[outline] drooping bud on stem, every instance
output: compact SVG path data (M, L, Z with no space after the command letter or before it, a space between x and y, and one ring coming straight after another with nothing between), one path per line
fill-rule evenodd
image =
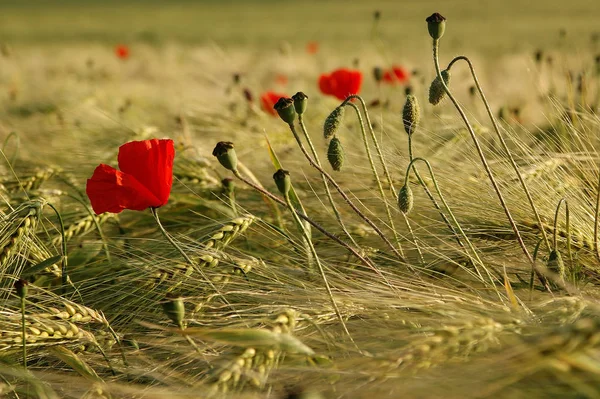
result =
M343 165L345 157L344 151L341 142L337 137L333 137L330 142L328 147L327 156L328 160L334 171L340 171Z
M281 97L275 104L274 107L281 119L285 122L290 125L294 122L296 115L294 101L290 98Z
M282 195L286 196L291 188L291 180L288 170L279 169L274 173L273 177L278 189Z
M237 158L233 143L231 142L223 142L218 142L213 151L212 155L216 157L220 164L227 169L232 171L237 170Z
M414 201L413 193L408 184L407 181L399 191L398 196L398 204L400 211L405 214L407 214L412 210Z
M410 135L415 131L417 127L420 120L420 109L417 98L413 95L409 94L406 99L406 102L403 109L403 122L405 131Z
M429 100L430 104L435 105L439 104L444 97L446 93L443 85L441 81L437 75L430 85L429 94ZM451 75L449 70L442 70L441 74L443 81L448 87Z
M295 110L298 115L302 115L306 110L308 101L308 97L305 93L301 92L297 92L296 94L292 96L292 98L294 102L294 106Z
M445 24L446 18L439 13L435 13L425 19L428 25L428 30L430 35L433 39L438 40L443 36L445 29Z
M378 66L377 66L373 68L373 76L376 82L378 83L382 81L383 75L384 73L382 68Z
M28 288L29 283L25 280L24 279L20 279L15 282L14 287L18 296L22 299L23 299L27 296Z
M324 138L327 139L331 138L336 132L341 124L344 116L345 110L343 106L339 106L333 110L329 116L326 119L324 123Z
M177 297L168 295L165 300L162 304L163 310L167 316L173 323L181 328L183 327L183 322L185 315L185 308L184 303L181 297Z

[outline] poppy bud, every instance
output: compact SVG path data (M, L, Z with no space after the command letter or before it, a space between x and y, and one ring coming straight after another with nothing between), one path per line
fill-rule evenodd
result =
M328 160L334 171L340 171L343 164L345 156L343 148L341 142L337 137L333 137L329 144L327 155Z
M292 96L292 98L294 102L294 106L295 110L298 115L302 115L305 111L307 107L308 97L308 96L302 92L297 92L296 94Z
M409 184L405 184L400 190L398 196L398 204L399 208L404 214L408 214L412 209L414 200L412 191L408 185Z
M343 106L338 106L326 119L324 123L324 135L325 139L329 139L335 134L339 127L342 121L344 116L345 110Z
M549 255L548 259L547 264L548 269L558 274L562 277L564 277L565 271L565 267L562 258L561 253L556 250L552 250Z
M246 87L243 91L244 96L247 102L251 103L252 101L253 103L253 97L254 99L252 92L247 88Z
M294 105L294 101L290 98L281 97L275 104L273 108L275 109L282 120L290 125L293 124L294 120L296 116L296 113Z
M473 97L476 95L476 86L473 86L473 85L469 87L469 94L472 98Z
M218 160L222 166L229 170L233 171L237 169L237 158L234 147L232 142L226 142L222 141L217 143L212 153Z
M429 93L429 100L430 104L435 105L439 104L440 101L444 98L446 93L441 80L437 76L432 82L430 86ZM449 70L444 70L440 72L444 82L448 87L451 75Z
M381 82L384 72L382 68L378 66L377 66L373 68L373 75L376 82Z
M282 195L286 196L291 187L291 179L287 170L279 169L274 173L273 177L278 189Z
M183 321L185 314L185 307L183 301L181 297L174 297L168 296L162 304L163 310L165 313L171 320L174 324L180 327L183 325Z
M23 279L19 279L14 283L14 287L18 296L22 299L23 299L27 296L28 288L29 283L25 280Z
M413 95L409 94L406 99L406 102L403 109L403 121L405 130L409 135L413 133L416 129L420 120L420 108L418 104L417 98Z
M430 35L434 40L438 40L443 36L445 29L445 21L447 19L438 13L435 13L425 19L428 25L428 30Z
M232 193L233 193L235 185L234 180L231 178L225 178L221 180L221 182L223 190L224 193L229 195Z

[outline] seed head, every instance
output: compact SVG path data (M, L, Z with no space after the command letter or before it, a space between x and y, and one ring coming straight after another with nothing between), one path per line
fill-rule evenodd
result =
M285 122L289 124L293 124L296 116L296 112L294 106L294 101L290 98L281 97L275 104L273 108L276 110L281 119Z
M28 288L29 283L25 280L23 279L19 279L14 283L14 287L18 296L22 299L23 299L27 296Z
M289 172L287 170L279 169L274 173L273 177L278 189L282 195L286 196L291 187L291 180Z
M344 116L345 110L343 106L339 106L333 110L331 114L327 117L324 123L324 135L325 139L331 138L336 132L341 124Z
M182 327L185 314L185 307L183 301L181 297L168 296L162 304L163 310L175 325Z
M216 157L222 166L229 170L233 171L237 169L237 158L233 143L231 142L223 142L218 142L213 151L212 155Z
M329 144L327 155L328 160L334 171L340 171L343 165L345 157L344 151L341 142L337 137L333 137Z
M429 93L429 100L430 104L435 105L439 104L446 94L444 87L441 81L437 75L436 78L432 82L430 86ZM441 74L444 83L448 86L449 84L451 75L449 70L442 70Z
M399 208L404 214L408 214L412 210L414 201L413 195L412 191L409 186L405 183L399 192L398 197L398 204Z
M403 110L403 118L404 128L407 134L411 135L416 129L419 123L420 119L420 108L417 99L414 95L408 94L406 100Z
M425 19L428 25L428 30L431 37L436 40L440 39L443 35L445 30L445 24L446 18L439 13L435 13Z
M308 101L308 97L305 93L301 92L297 92L296 94L292 96L292 98L294 102L294 106L295 110L298 115L302 115L306 110Z

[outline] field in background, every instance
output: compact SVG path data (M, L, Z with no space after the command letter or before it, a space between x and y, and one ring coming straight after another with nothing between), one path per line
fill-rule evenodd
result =
M600 268L594 237L598 167L600 84L600 8L595 1L255 1L65 1L0 1L0 229L0 358L0 392L10 398L185 398L208 397L238 398L501 397L598 398L600 367L598 288ZM344 236L327 202L319 174L304 159L287 126L262 108L258 97L269 89L290 96L301 90L310 96L305 122L326 169L390 241L397 231L407 256L400 261L370 226L335 197L351 235L376 267L367 267L345 249L313 229L312 237L353 342L344 332L319 274L307 272L308 255L289 211L273 205L238 180L233 209L220 180L231 175L210 155L217 141L233 141L246 173L276 194L266 136L291 177L307 214L336 235ZM386 197L395 226L390 223L366 157L358 123L349 108L339 133L346 155L344 170L334 173L327 163L323 122L340 101L319 93L318 75L340 67L355 67L364 73L362 92L397 191L402 186L409 157L402 116L408 84L421 106L421 123L413 136L414 154L430 161L443 193L490 275L478 276L472 251L458 243L413 175L414 208L405 220L385 181ZM153 137L170 137L176 142L174 184L169 204L159 210L164 225L196 265L191 268L159 233L149 211L91 217L84 184L99 163L115 165L118 145ZM449 19L440 54L442 68L458 53L471 57L490 103L541 215L540 226L479 99L469 93L473 83L465 64L453 66L450 87L467 111L527 247L541 269L555 273L549 294L533 274L480 163L468 132L447 98L437 108L428 103L429 85L435 75L425 18L436 10ZM19 275L29 280L27 319L29 373L21 369L20 302L12 293L12 281ZM182 297L191 338L182 337L162 309L167 293ZM401 65L413 73L407 85L377 85L372 68ZM58 208L66 228L69 282L63 295L59 220L41 198ZM553 244L555 209L562 198L569 205L569 225L560 210ZM130 48L128 59L118 59L114 48L121 43ZM550 261L552 248L562 253L563 269ZM305 51L310 41L319 44L315 55ZM426 187L434 191L432 178L425 176ZM549 237L551 248L545 247L542 231Z

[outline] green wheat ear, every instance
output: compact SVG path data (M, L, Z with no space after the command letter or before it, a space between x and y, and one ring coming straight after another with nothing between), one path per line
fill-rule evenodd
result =
M429 89L429 100L430 104L435 105L439 104L442 101L446 94L444 87L441 81L437 75L432 82ZM450 71L446 69L446 70L441 71L441 75L446 86L449 86L451 76Z
M333 137L329 144L327 155L328 160L334 171L340 171L345 159L345 154L341 142L337 137Z
M345 109L343 106L339 106L333 110L329 116L325 119L323 131L325 139L328 139L334 136L334 135L339 128L342 122L344 117Z

